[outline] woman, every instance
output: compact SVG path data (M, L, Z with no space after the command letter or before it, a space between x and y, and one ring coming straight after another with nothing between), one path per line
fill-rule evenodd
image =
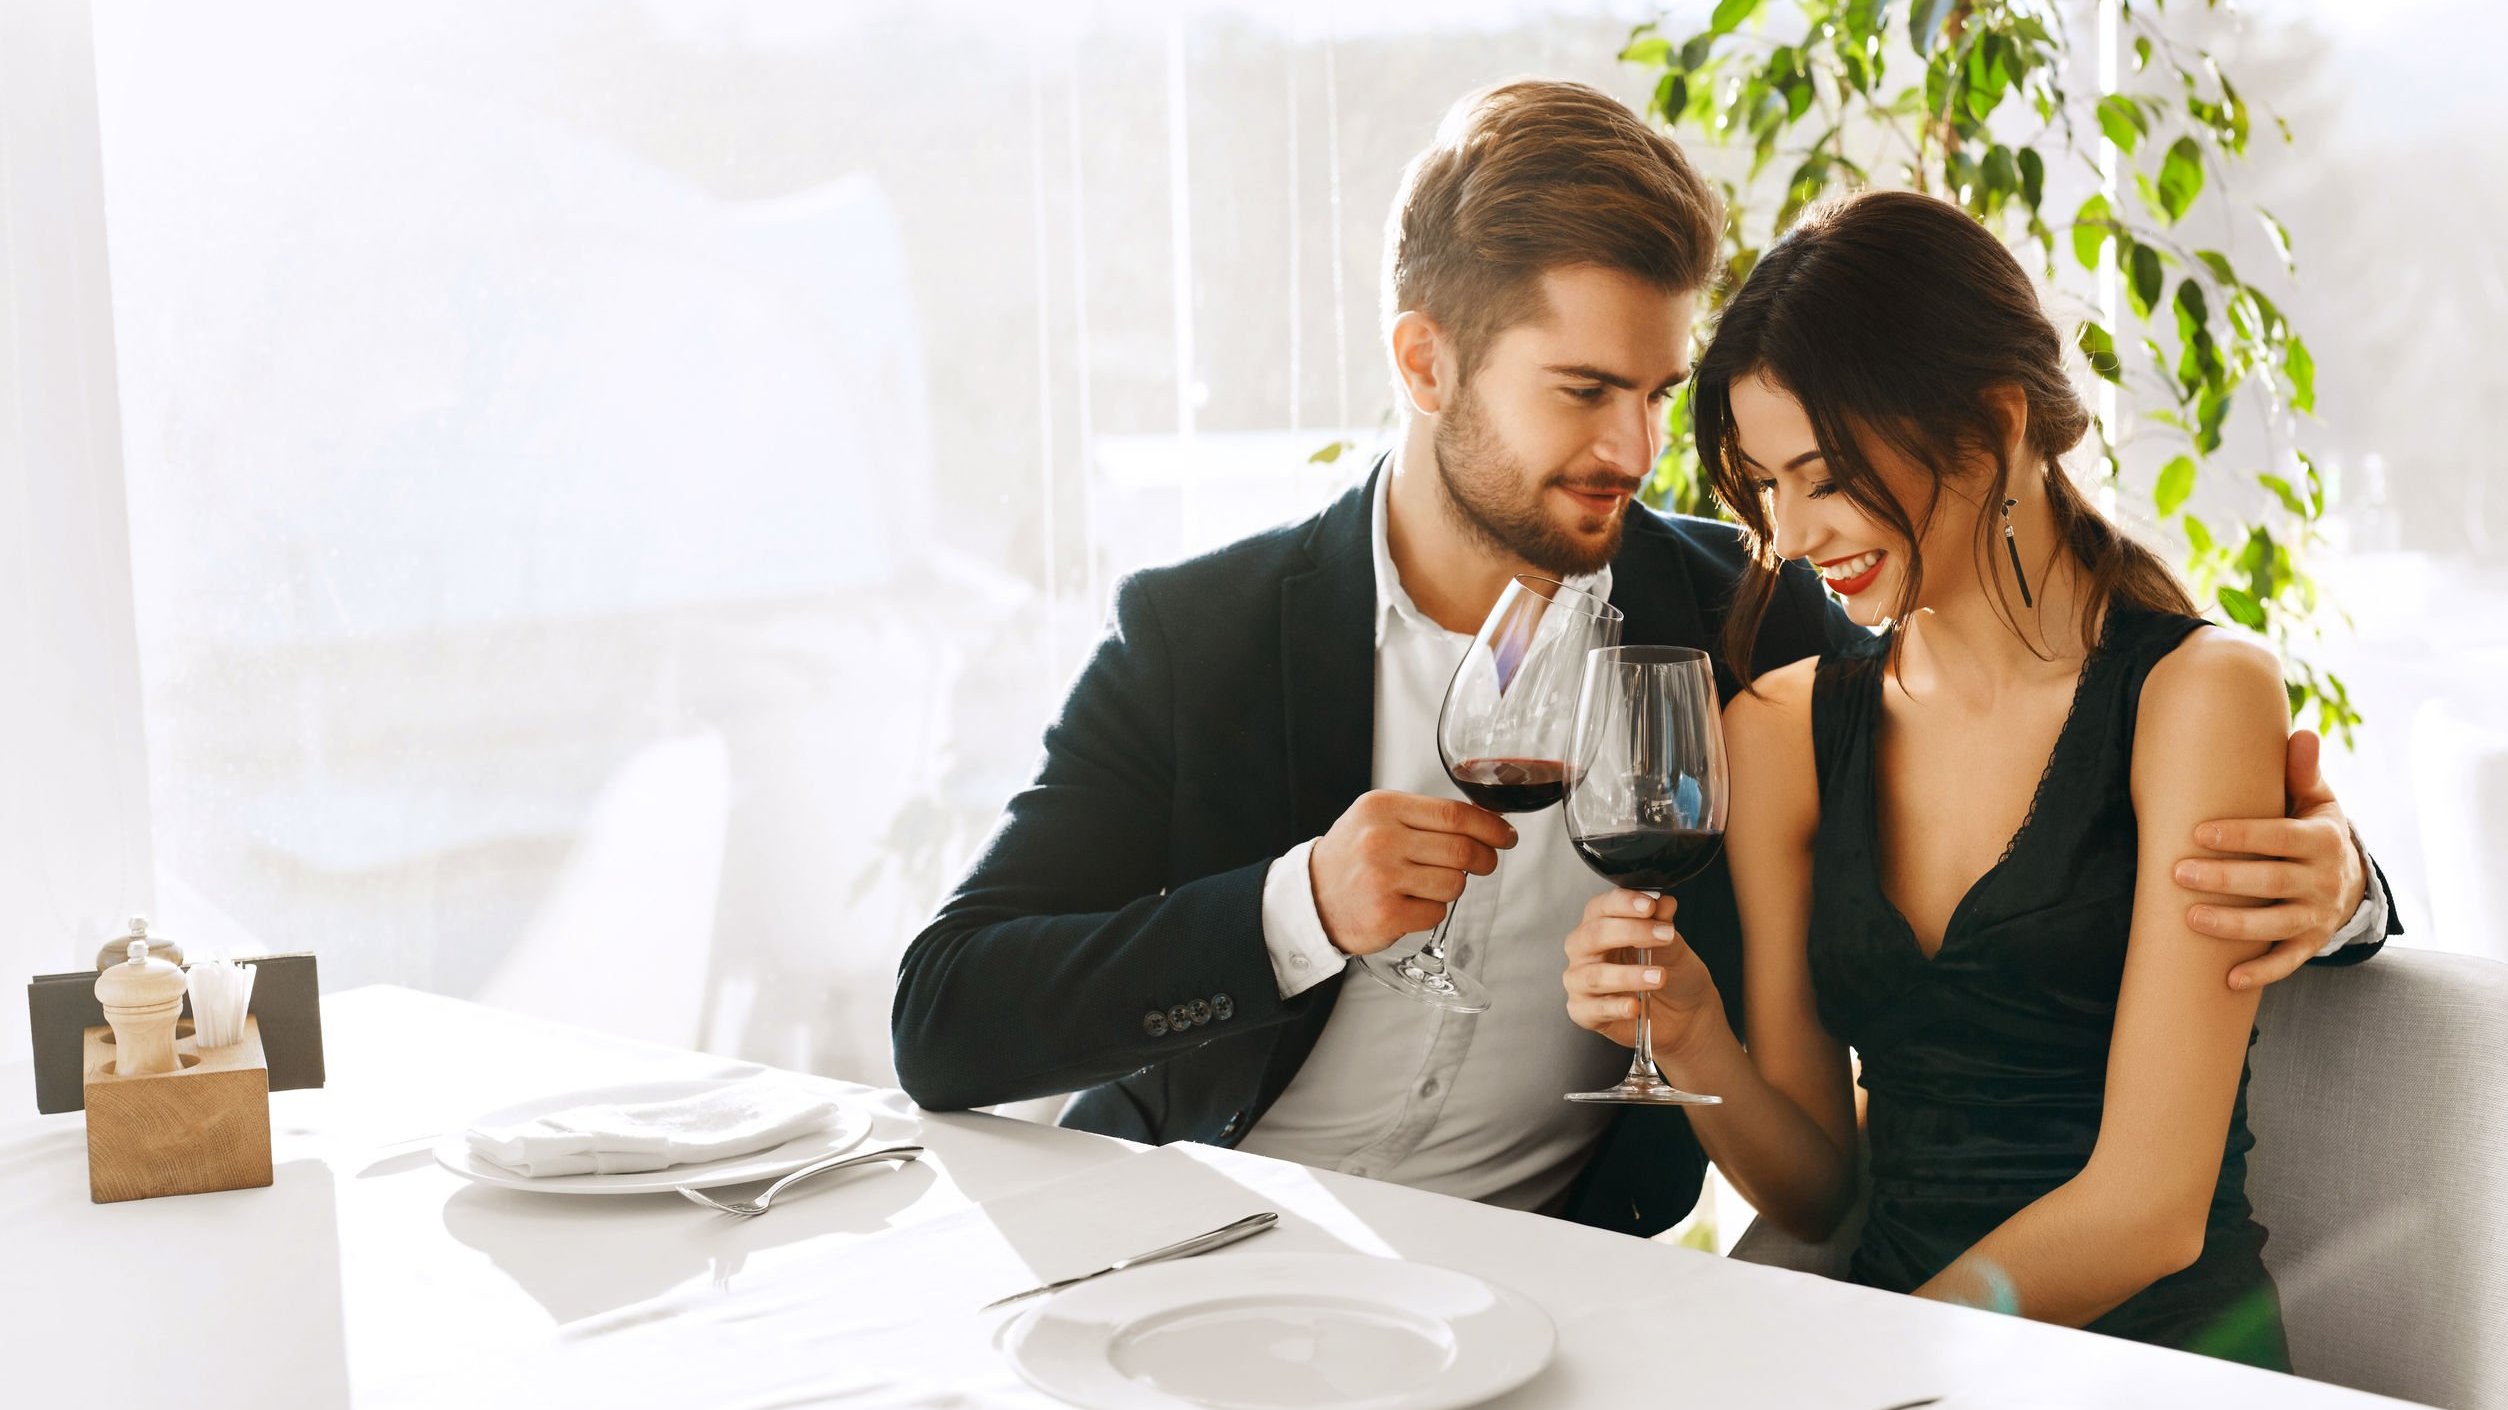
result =
M1727 1023L1712 980L1645 896L1619 890L1597 899L1568 943L1570 1010L1577 1022L1628 1043L1639 990L1654 994L1657 1056L1672 1082L1724 1098L1690 1116L1709 1153L1761 1212L1804 1239L1827 1238L1857 1195L1858 1126L1848 1048L1860 1054L1871 1168L1871 1202L1851 1271L1856 1281L2284 1368L2278 1303L2244 1193L2244 1061L2258 999L2225 981L2244 954L2186 929L2189 893L2171 877L2177 842L2206 818L2269 813L2280 803L2286 708L2277 662L2251 639L2205 625L2159 558L2122 537L2074 488L2058 464L2089 427L2055 332L2012 255L1957 208L1918 194L1871 192L1814 211L1766 255L1725 314L1693 389L1700 447L1717 492L1763 548L1733 619L1726 660L1744 663L1780 559L1810 557L1863 625L1894 624L1869 642L1762 676L1726 708L1736 798L1726 841L1746 942L1748 1053ZM1650 968L1616 964L1616 951L1649 946Z

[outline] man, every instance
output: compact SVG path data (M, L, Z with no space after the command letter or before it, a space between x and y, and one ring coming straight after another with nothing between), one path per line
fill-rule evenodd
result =
M1717 200L1676 149L1611 98L1579 85L1517 81L1465 98L1406 174L1388 237L1386 337L1407 415L1398 449L1318 517L1126 581L1110 629L1048 733L1038 781L1016 797L974 870L904 957L892 1026L900 1082L925 1107L954 1108L1077 1091L1065 1123L1138 1140L1213 1142L1646 1235L1670 1225L1694 1203L1705 1162L1680 1112L1571 1105L1561 1095L1609 1082L1626 1057L1564 1016L1559 941L1602 885L1574 859L1550 814L1515 825L1458 799L1434 746L1438 701L1471 635L1513 574L1532 571L1585 586L1623 610L1625 642L1714 648L1746 548L1729 525L1659 516L1631 503L1658 452L1663 402L1687 375L1696 299L1716 271ZM2362 863L2311 763L2295 786L2307 817L2246 823L2240 844L2299 864L2264 873L2282 904L2197 927L2287 942L2253 968L2267 981L2295 969L2347 918L2383 937L2383 905L2363 902ZM1451 940L1496 997L1486 1014L1451 1014L1344 971L1346 961L1428 928L1474 877ZM1680 927L1739 1015L1742 963L1729 883L1720 866L1678 893ZM1764 621L1760 671L1820 650L1850 626L1797 563Z

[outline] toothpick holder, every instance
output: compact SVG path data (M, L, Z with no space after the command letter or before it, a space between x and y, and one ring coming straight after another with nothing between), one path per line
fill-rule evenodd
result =
M175 1041L177 1071L128 1077L115 1073L116 1041L111 1027L90 1027L84 1031L84 1088L92 1201L98 1203L266 1186L273 1184L268 1065L256 1017L246 1019L243 1041L219 1048L200 1049L189 1019L177 1025Z

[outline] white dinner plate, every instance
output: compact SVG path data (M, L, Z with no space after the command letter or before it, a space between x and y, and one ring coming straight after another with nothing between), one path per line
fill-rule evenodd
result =
M485 1184L538 1193L614 1195L668 1192L680 1187L709 1188L773 1178L860 1144L871 1131L871 1113L857 1105L841 1105L835 1124L771 1148L745 1155L645 1172L531 1178L478 1157L468 1148L467 1127L446 1133L432 1148L436 1161L455 1174ZM580 1105L661 1101L687 1097L750 1080L753 1076L636 1083L547 1095L480 1115L467 1126L491 1126L515 1122Z
M1467 1274L1430 1265L1349 1254L1220 1254L1135 1268L1079 1285L1024 1315L1005 1331L1004 1348L1021 1377L1040 1391L1093 1410L1451 1410L1500 1396L1540 1372L1552 1355L1556 1334L1548 1315L1522 1295Z

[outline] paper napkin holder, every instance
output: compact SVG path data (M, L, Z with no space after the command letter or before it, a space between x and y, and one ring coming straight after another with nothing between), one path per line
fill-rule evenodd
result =
M318 979L314 954L297 953L247 957L257 972L249 1004L266 1060L269 1092L322 1087L326 1079ZM78 1111L86 1104L84 1034L106 1020L94 992L98 970L36 976L27 986L37 1111L48 1114Z
M115 1073L116 1044L110 1026L84 1029L83 1085L92 1202L97 1203L268 1186L273 1183L269 1109L269 1068L257 1019L248 1017L241 1042L202 1049L188 1019L178 1024L175 1047L179 1069L168 1073L127 1076Z

